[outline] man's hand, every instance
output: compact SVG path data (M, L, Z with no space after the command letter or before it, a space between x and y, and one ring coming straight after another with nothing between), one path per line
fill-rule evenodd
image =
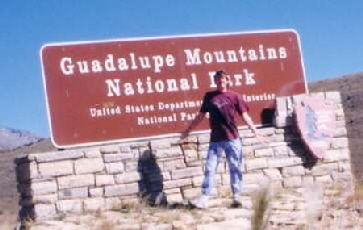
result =
M242 117L247 124L248 126L252 131L255 135L258 140L261 144L267 145L268 143L266 139L261 133L257 131L253 123L251 118L247 112L243 112L242 115Z
M189 135L190 131L194 129L194 127L198 125L204 118L205 117L205 113L199 112L197 115L190 124L187 129L182 132L181 131L180 142L181 142Z

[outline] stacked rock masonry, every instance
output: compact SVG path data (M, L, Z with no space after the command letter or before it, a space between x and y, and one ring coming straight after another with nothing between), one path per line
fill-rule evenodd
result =
M188 144L181 145L178 138L153 139L136 142L124 143L43 153L30 154L18 157L15 161L17 168L18 189L20 196L21 216L30 216L36 220L51 220L60 215L81 215L87 213L119 209L123 206L143 199L155 204L166 204L181 203L200 195L200 189L203 177L203 167L209 142L209 134L192 135L188 140ZM261 145L248 129L242 128L240 132L243 142L244 159L243 164L243 192L244 208L252 209L251 195L262 186L268 184L272 187L293 190L300 192L312 185L321 184L326 188L333 187L338 184L344 189L352 187L352 179L350 157L343 109L339 93L335 92L314 94L327 103L336 105L334 112L336 117L334 133L329 139L330 147L326 154L326 158L322 160L317 160L310 155L302 143L293 121L293 105L303 95L277 98L276 102L275 125L260 129L268 141L268 145ZM217 173L216 187L213 193L214 198L227 196L230 190L228 167L224 158L219 163ZM286 212L287 202L274 207L275 212L280 213ZM297 206L306 204L307 200L300 196Z

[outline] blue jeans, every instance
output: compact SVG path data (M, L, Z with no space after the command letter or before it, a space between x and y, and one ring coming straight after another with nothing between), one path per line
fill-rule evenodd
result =
M242 144L240 138L229 141L213 142L210 143L206 161L204 176L204 180L202 186L202 194L208 196L209 196L215 180L215 176L219 160L220 159L222 150L224 150L226 155L227 162L229 167L230 175L230 182L231 190L234 196L240 195L242 184L242 173L241 169L242 159Z

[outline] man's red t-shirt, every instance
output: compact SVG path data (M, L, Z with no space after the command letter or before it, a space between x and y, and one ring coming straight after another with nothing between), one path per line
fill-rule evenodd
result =
M249 109L248 106L240 94L232 91L223 92L217 91L207 92L204 96L203 101L200 112L205 113L209 112L209 122L211 130L211 142L226 141L238 138L239 136L236 122L235 117L236 113L242 116L242 112L248 112Z

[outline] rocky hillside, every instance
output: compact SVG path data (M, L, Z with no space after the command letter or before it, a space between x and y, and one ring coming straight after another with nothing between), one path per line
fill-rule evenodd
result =
M339 91L342 97L344 109L346 120L347 129L349 140L349 145L351 153L353 173L358 181L363 182L363 153L361 149L363 149L363 78L363 72L359 72L354 74L346 75L340 77L313 82L309 84L309 88L310 92L333 91Z
M29 132L9 128L1 127L0 128L0 152L3 152L16 149L20 147L27 146L32 144L38 142L44 138L42 138Z

